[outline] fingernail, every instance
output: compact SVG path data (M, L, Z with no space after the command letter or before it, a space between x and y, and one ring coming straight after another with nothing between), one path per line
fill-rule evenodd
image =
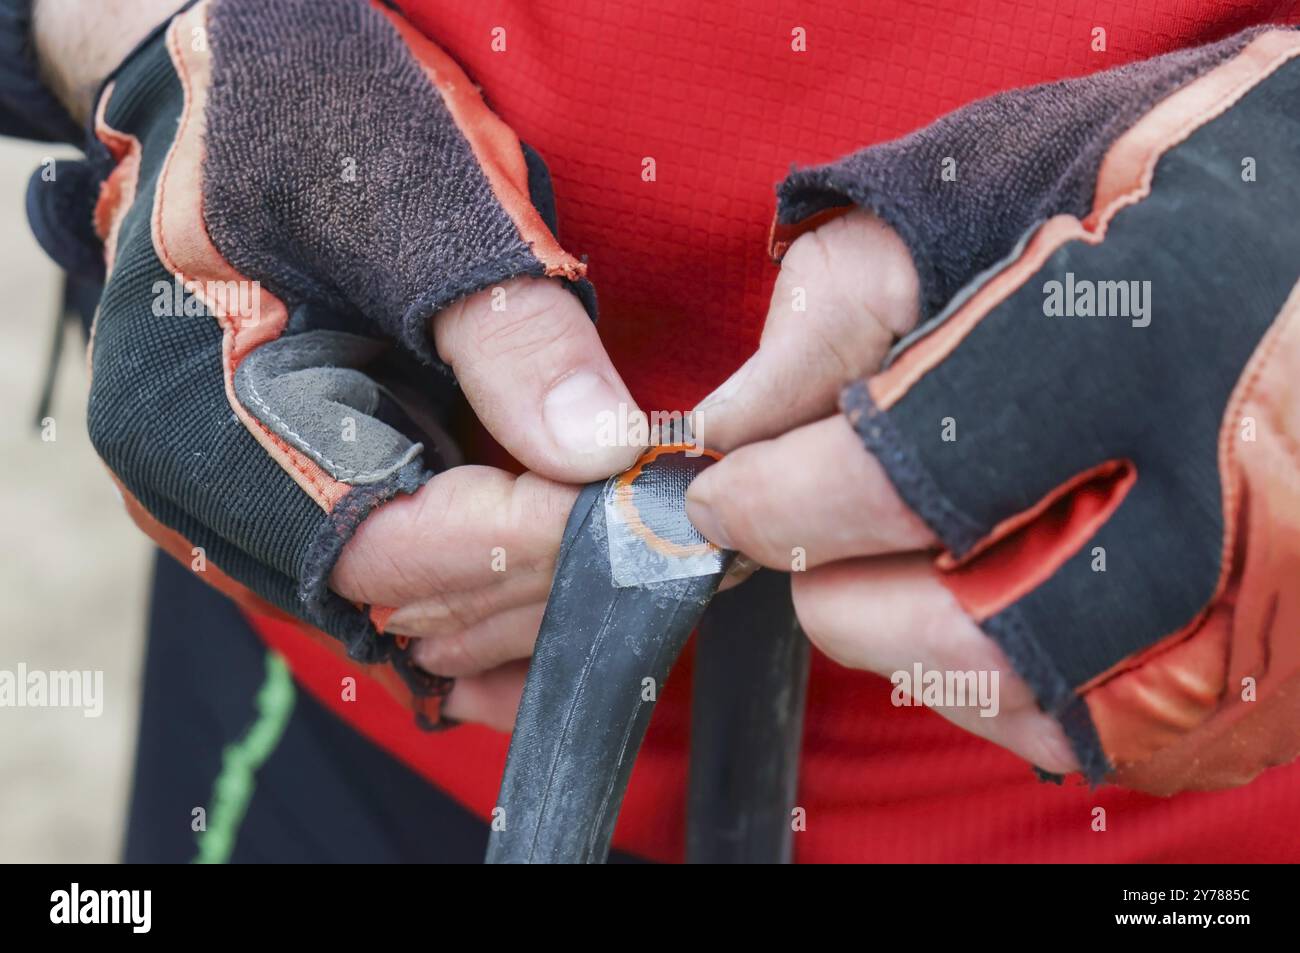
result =
M743 583L749 579L752 574L761 568L761 564L749 559L740 553L736 553L719 587L720 592Z
M1077 757L1062 731L1054 731L1045 738L1043 747L1048 764L1038 766L1054 773L1067 774L1080 769Z
M600 375L587 371L579 371L563 379L547 393L543 407L543 419L555 443L564 450L580 454L591 454L609 451L600 438L607 429L611 436L617 436L616 423L619 419L619 404L631 405L631 398L625 394L621 395Z
M725 575L729 577L733 577L740 578L747 577L760 568L761 564L756 561L750 559L743 554L737 553Z
M757 357L756 353L744 362L729 378L697 404L694 413L698 414L708 410L716 410L724 403L735 395L752 369Z
M688 519L699 532L716 545L724 549L735 549L725 533L713 509L708 502L688 497L686 503L686 511Z
M438 603L414 603L395 610L389 617L385 626L385 633L396 635L422 636L450 616L450 611L445 605Z

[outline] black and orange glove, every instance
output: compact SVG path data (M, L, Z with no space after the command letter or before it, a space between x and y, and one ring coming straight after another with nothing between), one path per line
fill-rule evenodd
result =
M434 351L429 318L453 302L517 276L556 276L594 311L582 264L561 250L552 234L552 201L546 168L489 109L455 62L382 3L358 0L200 0L187 6L139 47L108 81L98 101L89 165L99 183L92 217L108 268L93 334L89 428L93 443L113 472L134 516L166 549L260 611L273 607L337 638L353 659L402 676L397 689L431 720L449 682L416 668L404 640L382 634L373 623L371 607L354 605L330 591L326 582L344 544L376 505L414 490L455 457L438 424L439 401L454 390Z
M844 390L841 407L902 498L940 539L942 579L966 611L996 640L1047 711L1058 717L1087 776L1158 793L1240 784L1300 751L1300 250L1300 32L1268 28L1093 77L1008 93L966 108L903 140L871 148L829 166L796 171L781 187L774 249L848 205L871 209L906 241L921 280L922 322L897 346L884 370Z

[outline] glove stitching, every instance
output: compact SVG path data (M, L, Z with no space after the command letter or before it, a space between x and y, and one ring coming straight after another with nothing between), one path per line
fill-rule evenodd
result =
M249 380L250 397L257 407L268 417L283 428L283 433L277 435L292 439L294 445L343 481L347 480L372 482L394 471L412 460L423 449L422 444L414 443L402 457L393 464L382 469L360 470L339 465L319 451L313 448L305 438L292 428L288 421L273 411L268 403L261 396L255 381Z

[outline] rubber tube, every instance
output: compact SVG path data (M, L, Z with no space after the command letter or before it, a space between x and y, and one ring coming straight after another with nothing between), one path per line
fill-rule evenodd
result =
M788 575L763 569L740 586L717 596L700 624L693 669L686 855L688 863L789 863L793 856L793 823L810 653L809 645L795 618Z
M604 863L630 773L664 680L723 577L731 555L715 551L717 572L615 586L606 505L611 482L584 487L571 511L510 746L487 854L487 863ZM671 448L668 454L656 451L635 468L638 500L648 504L630 520L654 545L659 572L683 550L682 535L694 532L684 517L684 489L693 473L708 463ZM697 534L696 550L710 546Z

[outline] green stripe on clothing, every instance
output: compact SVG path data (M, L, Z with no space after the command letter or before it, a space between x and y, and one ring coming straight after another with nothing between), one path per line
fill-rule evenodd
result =
M222 769L214 784L206 830L198 832L198 852L194 863L226 863L229 859L255 789L255 775L280 742L294 707L296 690L283 656L269 651L266 656L266 676L256 696L256 719L243 738L225 747L222 759Z

